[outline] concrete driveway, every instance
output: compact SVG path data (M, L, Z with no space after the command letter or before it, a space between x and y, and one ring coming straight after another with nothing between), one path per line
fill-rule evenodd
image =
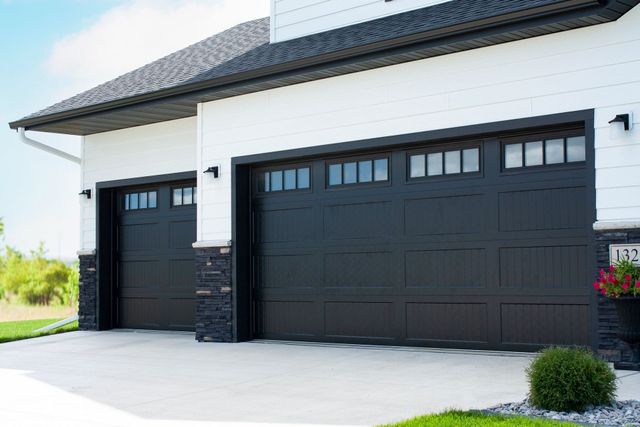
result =
M113 331L109 332L78 332L0 345L0 421L7 426L184 426L296 424L370 425L401 420L416 415L451 408L482 408L499 403L524 399L526 392L524 369L529 359L522 355L488 355L401 348L308 345L258 342L235 344L197 344L190 334ZM620 398L627 399L640 397L640 374L625 376L621 381Z

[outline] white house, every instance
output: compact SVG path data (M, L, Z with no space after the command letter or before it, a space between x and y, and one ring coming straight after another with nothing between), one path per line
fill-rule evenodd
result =
M635 0L272 0L271 17L247 22L11 124L11 128L82 135L82 191L82 229L80 318L83 329L136 328L194 330L198 341L242 341L254 338L527 351L550 345L588 345L615 362L629 360L629 348L615 338L615 311L591 289L598 267L608 264L611 243L640 243L640 7Z

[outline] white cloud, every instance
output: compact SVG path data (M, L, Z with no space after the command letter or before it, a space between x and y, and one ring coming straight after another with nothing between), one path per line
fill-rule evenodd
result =
M109 80L242 22L269 15L269 0L133 0L109 10L102 15L90 26L78 32L66 36L55 43L45 65L48 72L62 80L56 96L67 97Z

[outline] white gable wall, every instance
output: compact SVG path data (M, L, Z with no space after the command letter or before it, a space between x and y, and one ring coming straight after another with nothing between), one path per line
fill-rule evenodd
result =
M86 136L83 140L82 189L91 189L95 195L95 183L101 182L190 171L196 170L197 161L196 150L197 121L195 117L183 119ZM86 251L96 249L96 198L89 199L81 198L81 248Z
M446 2L450 0L395 0L391 1L379 0L271 0L271 42L278 42L351 25L399 13Z
M606 224L640 220L640 6L636 8L616 22L479 49L211 102L201 105L199 121L199 171L215 164L222 164L222 178L216 181L200 174L198 240L229 240L231 236L231 192L230 165L231 157L319 145L545 115L595 108L596 144L596 175L598 220ZM616 115L633 110L636 128L620 140L610 140L608 121Z

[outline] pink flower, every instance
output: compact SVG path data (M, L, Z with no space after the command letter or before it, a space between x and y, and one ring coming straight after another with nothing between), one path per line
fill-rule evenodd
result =
M599 290L600 288L600 283L598 282L594 282L593 287L595 288L593 289Z
M624 283L622 286L622 287L624 290L628 290L630 286L631 285L627 282L628 283Z
M606 275L604 269L600 269L600 277L601 279L605 277Z
M600 291L602 295L606 295L606 293L607 293L605 289L603 289Z
M636 288L640 289L640 281L639 279L636 283Z
M609 267L609 271L610 273L614 273L615 271L615 267L614 265L610 265Z
M630 282L632 280L632 276L630 274L626 274L625 276L625 280L626 282Z

